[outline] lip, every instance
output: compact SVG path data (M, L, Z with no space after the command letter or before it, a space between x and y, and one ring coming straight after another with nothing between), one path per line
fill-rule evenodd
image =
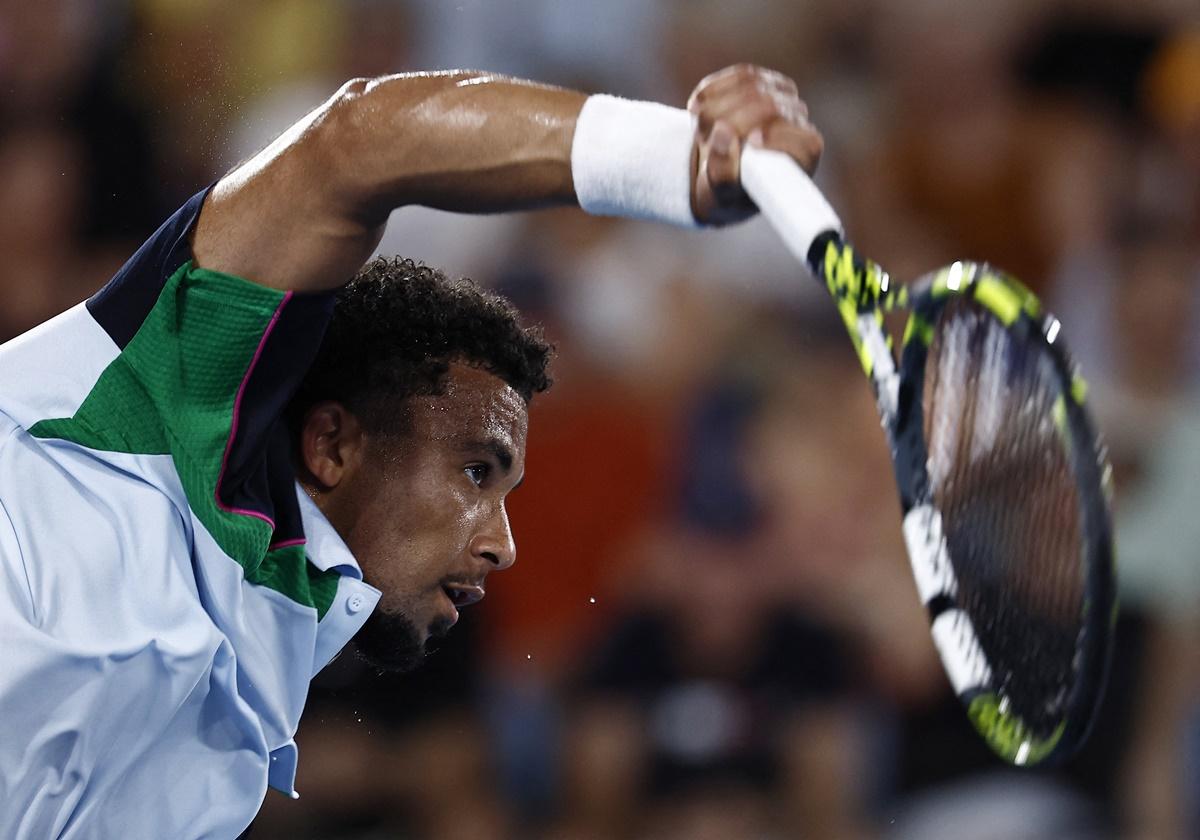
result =
M483 599L486 593L483 585L453 581L442 583L440 589L443 599L447 602L451 625L457 622L462 608L477 603Z
M455 582L449 582L442 585L442 591L456 611L461 608L475 604L482 600L486 593L484 587L480 585Z
M449 591L446 586L442 586L439 591L441 600L445 601L446 610L449 614L449 622L450 626L456 624L459 618L459 612Z

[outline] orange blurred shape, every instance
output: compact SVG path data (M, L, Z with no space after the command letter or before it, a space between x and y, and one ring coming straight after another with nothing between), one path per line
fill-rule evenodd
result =
M1148 111L1163 129L1174 132L1185 131L1200 121L1200 29L1184 31L1169 39L1160 47L1147 69L1143 85L1143 91Z
M594 636L598 626L611 616L609 593L622 556L631 539L662 513L670 482L668 464L671 444L668 412L647 404L620 387L593 382L587 387L554 389L533 402L524 483L507 503L518 551L515 567L489 580L482 636L496 664L536 669L538 673L558 673Z

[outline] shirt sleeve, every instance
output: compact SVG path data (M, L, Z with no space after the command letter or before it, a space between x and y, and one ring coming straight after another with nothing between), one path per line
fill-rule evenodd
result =
M248 578L257 579L264 555L274 548L303 542L302 527L296 505L283 412L315 356L332 310L333 294L300 294L273 289L195 265L188 238L206 194L195 195L146 242L103 289L84 304L37 329L33 348L24 347L25 358L58 355L51 377L74 365L89 373L66 375L75 398L66 401L74 410L46 415L26 425L33 437L67 441L99 451L169 456L191 509L226 551L246 568ZM87 360L73 357L70 345L89 351Z

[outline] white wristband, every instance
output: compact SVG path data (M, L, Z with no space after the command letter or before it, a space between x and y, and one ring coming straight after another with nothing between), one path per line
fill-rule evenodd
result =
M655 103L628 100L606 95L594 95L586 100L578 117L572 148L572 170L576 194L580 205L587 213L660 221L686 227L697 227L691 208L691 161L695 130L694 118L686 111Z

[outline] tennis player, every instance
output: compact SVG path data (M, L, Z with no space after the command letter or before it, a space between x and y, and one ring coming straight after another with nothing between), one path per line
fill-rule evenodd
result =
M383 666L405 668L419 662L427 639L450 628L462 607L480 600L488 573L511 566L516 553L503 502L523 474L529 400L547 386L547 346L503 300L403 260L368 260L392 208L413 204L464 212L488 212L577 203L586 210L693 226L735 222L753 209L738 185L739 148L747 141L782 150L811 170L822 146L791 81L764 69L739 65L708 77L694 91L688 112L475 73L420 74L351 81L262 152L183 205L96 295L0 349L0 838L233 838L251 822L269 785L291 796L298 755L293 739L311 678L354 636L366 655Z

